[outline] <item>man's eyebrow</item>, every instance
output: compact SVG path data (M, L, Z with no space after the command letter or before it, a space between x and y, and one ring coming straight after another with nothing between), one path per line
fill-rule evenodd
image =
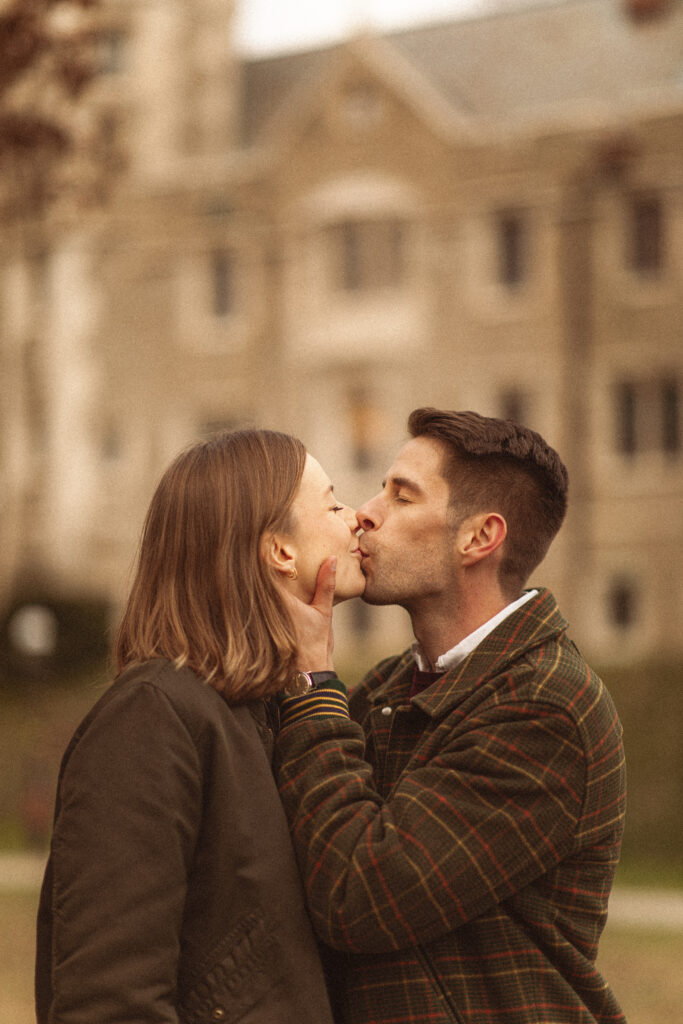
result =
M408 478L399 476L393 476L384 480L381 486L386 487L387 483L398 489L406 489L417 494L423 494L423 489L416 482Z

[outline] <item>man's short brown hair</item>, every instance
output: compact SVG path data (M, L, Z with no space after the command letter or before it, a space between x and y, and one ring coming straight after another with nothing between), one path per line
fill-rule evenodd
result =
M567 506L568 473L557 453L536 432L510 421L487 417L471 411L446 411L427 407L414 410L407 421L412 437L426 436L436 439L444 446L445 456L442 472L449 486L451 503L458 523L468 516L481 512L497 512L505 518L508 530L499 573L501 588L507 597L517 596L532 572L544 557L564 518Z

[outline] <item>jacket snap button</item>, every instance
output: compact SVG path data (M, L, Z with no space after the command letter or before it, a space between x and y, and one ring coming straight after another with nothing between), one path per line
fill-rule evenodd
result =
M381 709L381 714L384 716L390 716L392 713L392 709L390 706L386 706Z
M224 1008L220 1007L215 1007L212 1012L211 1016L213 1020L222 1021L226 1019L226 1012Z

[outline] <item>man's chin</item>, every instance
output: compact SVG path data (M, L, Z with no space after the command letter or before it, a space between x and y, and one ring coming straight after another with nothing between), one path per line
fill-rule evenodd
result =
M377 593L373 590L372 586L366 584L366 588L361 596L364 603L371 605L379 606L396 603L395 601L390 598Z
M363 573L365 577L365 588L361 596L363 601L368 604L379 606L397 603L396 598L380 592L376 585L375 579L371 569L369 572L362 568Z

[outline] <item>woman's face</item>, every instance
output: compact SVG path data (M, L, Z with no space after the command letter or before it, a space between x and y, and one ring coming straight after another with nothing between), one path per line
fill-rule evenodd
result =
M291 530L284 546L291 552L292 566L296 571L296 579L291 581L292 593L306 601L310 601L314 593L318 571L325 560L331 556L337 556L335 603L363 594L365 579L361 571L359 544L356 534L358 523L355 511L335 498L331 482L317 460L308 453L299 488L291 508Z

